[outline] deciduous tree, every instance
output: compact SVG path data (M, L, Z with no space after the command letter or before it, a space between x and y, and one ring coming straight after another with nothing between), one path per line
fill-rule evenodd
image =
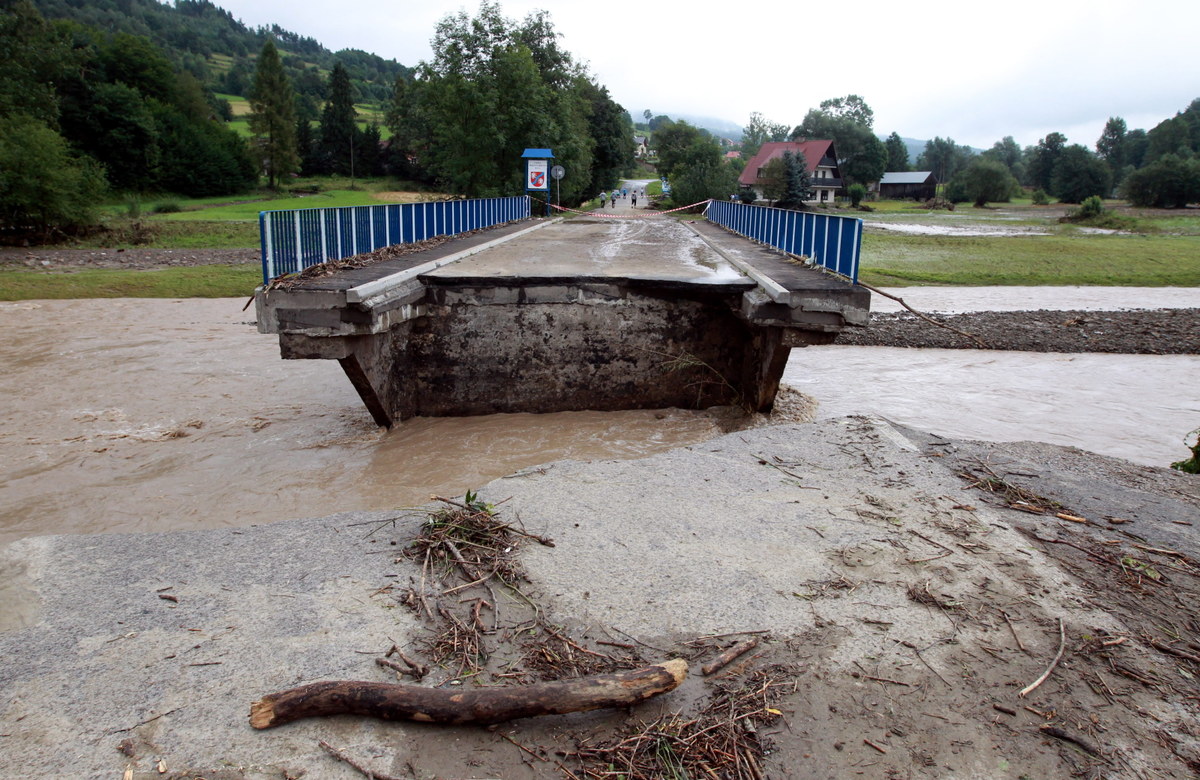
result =
M0 118L0 225L9 230L39 232L92 224L95 218L95 204L106 188L100 168L90 159L78 159L72 154L66 141L56 132L37 119L26 115L12 114Z
M939 181L947 182L953 178L956 173L966 167L973 155L968 147L960 146L951 138L942 138L938 136L926 142L925 148L915 163L918 170L927 170L933 172L937 177Z
M1058 158L1052 175L1050 192L1061 201L1069 203L1079 203L1091 196L1106 197L1112 188L1112 174L1107 165L1087 148L1079 144L1074 144L1063 149Z
M743 133L741 148L743 158L747 160L757 154L763 144L767 142L775 142L787 140L789 128L786 124L775 123L765 119L759 112L753 112Z
M948 197L954 201L972 201L975 207L982 208L989 202L1007 202L1020 185L1002 162L981 155L975 158L953 178L948 187Z
M819 110L834 117L845 119L869 129L873 128L874 115L873 111L862 97L856 94L850 94L846 96L828 99L821 102Z
M1132 205L1139 207L1183 208L1192 203L1200 203L1200 158L1185 159L1168 154L1148 165L1129 174L1122 185L1122 192Z
M811 109L806 115L802 124L794 129L791 136L792 140L809 139L832 139L838 156L839 169L848 183L871 183L879 180L887 168L888 150L871 129L873 113L857 94L823 101L820 109Z
M1042 189L1048 192L1053 192L1052 180L1058 160L1067 142L1066 136L1057 132L1053 132L1039 140L1037 145L1027 150L1026 157L1026 168L1029 184L1034 187Z
M1023 152L1012 136L1006 136L999 141L995 142L991 148L983 152L980 156L1002 164L1015 179L1022 181L1024 173Z

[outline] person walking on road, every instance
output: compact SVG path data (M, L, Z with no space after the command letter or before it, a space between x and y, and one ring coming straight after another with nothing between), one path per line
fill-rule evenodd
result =
M606 203L607 199L607 191L601 191L599 195L600 204L600 208L603 209Z
M637 200L637 192L635 189L631 194L631 208L636 208Z

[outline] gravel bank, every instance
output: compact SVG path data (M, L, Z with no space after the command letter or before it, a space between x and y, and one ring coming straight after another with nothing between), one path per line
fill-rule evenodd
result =
M982 312L948 315L935 315L934 319L965 332L980 336L990 349L1066 353L1097 352L1132 354L1200 354L1200 309L1175 309L1116 311L1066 311ZM840 335L837 343L846 345L924 348L979 348L977 343L951 330L933 325L907 312L872 314L869 328L847 330Z
M0 268L11 269L21 267L41 270L66 272L89 269L142 270L201 265L259 263L261 257L260 250L256 249L55 249L30 248L0 248Z

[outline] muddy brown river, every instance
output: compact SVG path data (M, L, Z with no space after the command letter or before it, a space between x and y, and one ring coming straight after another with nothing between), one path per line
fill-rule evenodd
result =
M560 459L633 458L708 439L722 431L714 414L680 411L588 412L411 420L391 431L377 430L335 361L282 361L275 337L258 334L241 300L116 300L0 302L0 399L0 544L34 534L172 530L251 524L344 511L400 508L425 502L431 493L454 495L525 468ZM1183 457L1181 436L1200 424L1200 356L1059 355L834 347L794 351L785 380L821 402L819 416L874 412L938 433L997 440L1028 439L1065 443L1158 466Z

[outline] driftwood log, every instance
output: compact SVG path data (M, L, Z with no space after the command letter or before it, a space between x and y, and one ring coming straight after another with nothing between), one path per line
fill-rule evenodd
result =
M267 695L251 705L250 725L260 730L308 717L342 714L359 714L389 720L404 720L457 725L466 724L492 724L525 717L587 711L602 708L628 707L674 689L687 677L687 662L682 659L674 659L637 670L521 686L468 688L432 688L406 684L359 681L332 681L315 683Z

